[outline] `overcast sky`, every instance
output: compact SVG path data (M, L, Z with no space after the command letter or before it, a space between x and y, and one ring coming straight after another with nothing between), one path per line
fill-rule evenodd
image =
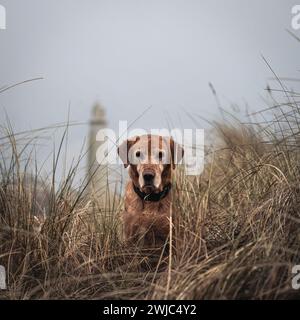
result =
M71 108L71 121L88 122L92 104L98 100L106 107L109 124L112 128L117 128L119 120L134 121L147 107L153 106L134 126L152 128L166 127L168 118L176 125L191 127L191 122L185 112L195 113L207 118L218 117L218 110L208 83L213 83L225 108L229 107L230 103L237 103L242 109L246 101L254 111L264 107L261 96L265 95L264 89L268 80L272 75L260 55L265 57L280 76L299 77L300 65L299 61L300 45L285 30L291 28L291 7L296 4L294 0L243 0L147 0L0 0L7 10L7 30L0 30L0 87L35 77L43 77L43 80L22 85L0 95L0 120L3 125L4 116L3 109L7 111L16 131L41 127L65 121L69 104ZM74 129L70 139L70 150L78 150L87 131L86 125Z

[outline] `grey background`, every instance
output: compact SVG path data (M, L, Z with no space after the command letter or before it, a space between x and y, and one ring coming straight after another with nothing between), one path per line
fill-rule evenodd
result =
M253 111L264 107L265 86L272 74L261 58L262 53L280 76L299 77L299 44L285 30L291 28L291 9L296 1L284 0L255 0L251 1L239 0L218 1L214 0L125 0L0 0L7 10L7 30L0 32L0 87L28 79L41 76L45 79L20 86L0 95L0 124L5 123L5 109L16 132L60 123L66 120L70 104L70 120L86 123L90 116L91 105L98 100L106 107L109 126L117 129L119 120L134 121L148 106L153 107L135 123L135 127L158 128L167 126L194 127L193 123L185 113L197 114L210 119L220 115L208 83L212 82L217 90L224 108L229 108L234 101L243 111L246 102ZM69 140L69 154L71 158L78 152L87 133L87 126L83 125L71 130Z

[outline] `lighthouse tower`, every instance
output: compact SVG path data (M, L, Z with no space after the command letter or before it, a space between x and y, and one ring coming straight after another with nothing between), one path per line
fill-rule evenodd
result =
M98 202L104 203L107 196L108 184L108 169L107 165L103 165L97 161L96 156L97 151L101 146L105 142L96 140L97 133L107 127L106 116L103 106L99 103L96 103L92 109L89 132L88 151L88 171L87 175L89 183L88 192L96 198Z

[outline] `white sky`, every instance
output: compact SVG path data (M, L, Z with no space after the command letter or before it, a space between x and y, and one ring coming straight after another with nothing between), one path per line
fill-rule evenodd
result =
M224 107L229 107L231 102L237 103L242 109L247 101L253 111L265 107L261 99L268 80L272 75L262 59L261 54L265 56L279 76L299 77L300 64L299 59L300 45L285 30L291 28L291 7L296 4L294 0L228 0L224 1L207 0L41 0L0 0L7 10L7 31L0 30L0 87L20 81L41 76L44 80L17 87L0 95L0 124L4 122L4 108L17 131L46 126L65 121L69 104L71 105L71 121L88 122L92 105L97 99L106 107L109 125L117 129L119 120L134 121L147 107L153 106L135 125L136 127L155 128L166 127L169 121L180 127L194 126L185 111L211 119L219 115L215 101L207 83L212 82L217 90ZM81 126L71 131L69 151L75 155L87 133L87 126ZM300 36L300 31L294 32Z

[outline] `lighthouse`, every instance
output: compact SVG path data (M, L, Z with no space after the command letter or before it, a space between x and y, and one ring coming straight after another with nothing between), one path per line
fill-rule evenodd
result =
M108 166L105 164L98 163L96 156L98 150L104 142L102 141L97 141L96 137L98 132L106 128L107 124L105 111L102 105L97 102L92 109L91 118L89 125L88 152L88 169L87 176L89 183L88 189L89 195L95 197L98 203L104 204L107 198L108 188Z

